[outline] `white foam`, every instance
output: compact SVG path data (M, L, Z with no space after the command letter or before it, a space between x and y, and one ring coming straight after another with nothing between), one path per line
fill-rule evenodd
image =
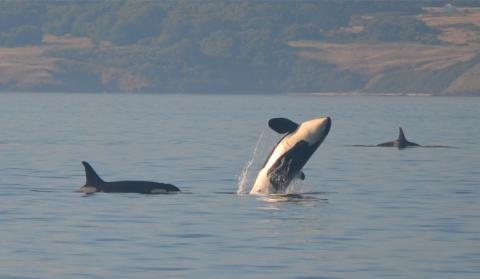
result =
M262 143L264 139L265 131L260 134L258 141L257 139L257 141L250 160L247 161L241 173L238 178L239 184L238 182L237 194L241 195L249 193L253 185L252 185L251 181L253 180L253 176L251 172L252 168L253 168L258 164L259 160L258 156L259 146L264 146L264 142L262 145Z
M285 194L289 195L294 194L300 194L308 192L310 187L302 180L297 178L294 178L290 183L285 192Z

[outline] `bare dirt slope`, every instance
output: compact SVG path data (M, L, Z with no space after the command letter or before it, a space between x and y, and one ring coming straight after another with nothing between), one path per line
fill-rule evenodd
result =
M139 91L144 87L148 86L148 83L137 77L123 70L90 63L51 56L46 54L66 49L75 49L77 48L86 49L94 47L90 40L86 38L79 38L67 36L61 37L48 35L44 37L42 46L34 46L11 48L0 48L0 88L4 91L125 91Z
M478 78L480 74L480 9L459 9L454 13L444 13L441 8L425 9L425 14L419 16L426 24L440 31L437 37L441 44L393 43L359 43L335 44L316 41L292 41L287 44L293 48L296 55L309 59L317 60L367 76L368 81L362 88L358 88L358 92L394 92L398 93L411 92L449 95L462 94L480 94L480 83Z

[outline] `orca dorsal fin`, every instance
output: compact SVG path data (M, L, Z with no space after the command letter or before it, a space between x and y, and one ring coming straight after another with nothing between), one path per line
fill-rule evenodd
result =
M91 186L95 187L99 185L104 183L104 182L98 175L88 162L82 161L82 163L85 169L86 177L86 186Z
M399 128L399 132L398 141L403 142L407 142L407 141L402 128L400 126Z
M288 119L284 118L273 118L269 120L268 125L270 128L278 133L282 134L287 133L291 133L295 131L298 127L299 125L296 123Z

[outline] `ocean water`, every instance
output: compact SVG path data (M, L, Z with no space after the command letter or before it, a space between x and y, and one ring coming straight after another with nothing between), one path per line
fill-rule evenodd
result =
M480 98L395 97L365 97L182 95L48 94L0 94L0 278L333 278L480 278L480 130L479 126ZM261 164L280 136L267 129L268 118L281 116L300 121L323 115L332 116L333 124L329 135L304 168L306 181L295 184L294 192L302 193L302 197L291 199L267 199L236 193L248 190ZM182 189L184 193L169 195L111 194L99 193L87 196L72 191L83 185L85 180L82 160L90 162L104 180L134 179L173 183ZM351 145L371 145L396 138L399 126L403 127L409 140L426 145L447 145L455 148L417 148L407 149L356 147Z

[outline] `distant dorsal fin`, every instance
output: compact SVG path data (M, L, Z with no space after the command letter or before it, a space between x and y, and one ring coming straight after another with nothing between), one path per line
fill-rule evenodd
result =
M407 141L402 128L400 126L399 128L399 132L398 141L403 142L407 142Z
M84 161L82 161L82 163L85 169L86 177L86 186L94 186L92 187L98 186L104 182L97 174L94 169L90 166L90 164Z
M296 123L288 119L284 118L273 118L269 120L268 125L271 129L281 134L294 132L298 127L299 125Z

